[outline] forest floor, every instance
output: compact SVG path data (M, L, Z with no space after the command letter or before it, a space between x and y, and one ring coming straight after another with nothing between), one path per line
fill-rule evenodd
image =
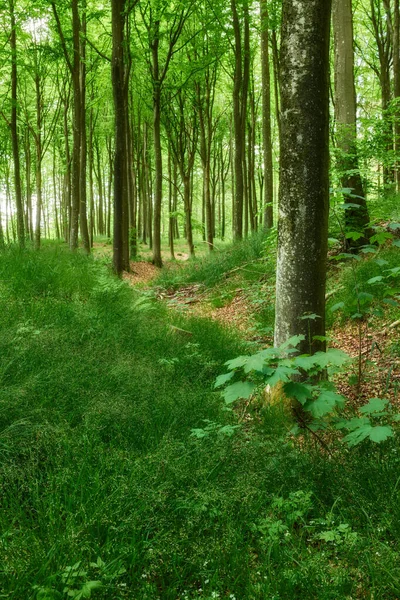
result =
M9 248L0 253L0 595L9 600L54 600L91 597L101 600L290 600L373 600L400 599L400 491L399 487L400 443L398 435L379 445L366 442L350 450L334 432L329 441L333 453L324 452L313 436L292 437L293 417L280 403L255 402L236 410L226 406L214 383L228 361L271 344L274 319L274 243L259 236L197 259L170 263L160 273L142 256L123 283L110 273L110 247L96 246L94 259L49 243L39 252ZM397 326L390 327L398 318L398 303L384 305L382 316L372 314L382 300L376 297L362 323L370 328L362 334L363 395L393 398L399 371L400 344ZM354 296L353 271L345 265L329 281L328 327L340 348L357 355L358 330L346 309ZM379 267L368 260L357 263L358 289L368 289ZM352 412L361 400L347 381L352 373L341 372L337 387L352 399ZM381 252L387 268L398 266L400 250L389 248ZM329 309L341 300L345 308L340 316Z
M271 345L272 341L271 334L264 331L260 334L260 327L257 319L261 304L260 297L265 304L274 304L274 295L270 285L264 285L262 276L256 286L248 286L239 275L228 283L222 283L214 291L201 283L184 284L174 288L166 288L156 284L161 271L148 261L140 260L131 263L131 273L124 273L124 279L132 286L150 290L154 289L158 299L166 303L167 307L183 314L210 319L238 332L247 341L257 342L262 346ZM378 397L384 393L394 406L400 408L400 357L390 349L400 347L400 321L392 319L383 323L378 321L372 326L366 321L359 324L348 322L344 328L343 322L335 322L328 333L331 339L331 345L345 351L353 360L346 373L342 373L337 385L338 389L351 403L355 407L365 404L369 398ZM362 382L360 386L349 381L357 377L359 360L361 362ZM180 267L175 261L166 263L171 271Z

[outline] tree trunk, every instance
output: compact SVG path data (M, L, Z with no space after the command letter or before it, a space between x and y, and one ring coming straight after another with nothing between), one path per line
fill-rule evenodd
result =
M19 140L18 131L18 97L17 93L18 81L17 58L17 45L16 26L14 4L14 0L9 0L9 5L11 20L10 44L12 61L11 74L11 103L12 101L10 126L11 132L14 169L14 176L15 194L17 214L17 234L19 245L25 247L25 237L24 216L22 194L20 168Z
M121 277L124 266L123 231L123 207L125 190L126 146L126 134L124 88L124 16L125 0L112 0L112 40L113 44L112 59L112 79L115 115L115 143L114 166L114 224L113 247L113 266L116 273Z
M263 143L264 165L263 200L264 208L264 228L269 229L273 226L273 171L272 148L271 117L271 90L270 75L269 52L269 29L268 6L267 0L260 0L261 16L261 41L262 85L262 121Z
M353 21L352 12L352 0L333 0L333 18L335 62L335 112L337 131L337 145L339 153L338 164L341 177L342 187L352 189L350 203L359 205L359 209L345 210L346 230L363 232L363 237L356 241L349 240L349 246L356 247L368 243L364 233L369 221L369 217L362 180L359 170L356 140L357 135L356 128L356 97L354 77Z
M282 120L281 159L281 185L279 203L279 221L277 275L275 345L279 346L294 335L303 334L306 340L300 344L300 352L313 352L324 348L324 343L315 340L314 336L325 336L325 299L329 198L329 66L330 0L283 0L283 10L281 76ZM309 313L319 317L302 320Z

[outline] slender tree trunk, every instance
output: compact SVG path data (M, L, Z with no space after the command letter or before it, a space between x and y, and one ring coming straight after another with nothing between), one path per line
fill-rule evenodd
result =
M11 131L12 145L14 168L14 177L15 195L17 215L17 233L19 245L25 247L25 238L24 215L22 194L21 181L21 176L18 127L18 96L17 92L18 82L17 55L17 43L15 15L14 0L9 0L9 5L11 20L11 25L10 42L12 65L11 70L11 102L12 100L10 127Z
M39 72L37 71L35 78L36 102L36 132L35 136L36 156L36 213L35 236L35 248L39 250L41 243L41 228L42 206L42 124L42 87Z
M399 0L394 0L394 23L393 27L394 31L393 36L393 63L394 85L394 96L400 103L400 19ZM395 123L394 127L395 137L396 173L397 192L400 193L400 106L398 105L395 112Z
M264 167L263 199L264 209L264 228L269 229L273 226L273 171L272 148L271 115L271 93L270 74L269 51L269 26L268 5L267 0L260 0L261 16L261 46L262 78L262 120Z
M113 247L113 265L116 273L121 277L124 267L123 230L123 207L125 190L126 146L126 134L124 88L124 54L123 50L124 36L124 16L125 0L112 0L112 39L113 43L112 64L112 79L115 114L115 144L114 167L114 224Z

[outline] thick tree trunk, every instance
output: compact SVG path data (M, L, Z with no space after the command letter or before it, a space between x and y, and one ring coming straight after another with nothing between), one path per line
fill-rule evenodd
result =
M333 0L333 18L335 62L335 112L337 132L337 144L339 153L338 164L341 175L342 187L352 189L351 204L357 204L359 208L345 211L346 230L364 232L369 222L369 218L364 189L359 169L356 140L357 135L356 128L356 97L354 77L353 21L352 12L352 0ZM359 246L368 242L365 235L355 242L349 241L349 246Z
M302 334L307 338L300 345L300 351L308 352L323 348L325 343L316 341L313 336L325 336L325 297L329 196L329 77L330 0L283 0L283 10L281 76L282 119L281 158L281 185L279 203L279 227L277 273L275 343L278 347L293 335ZM301 320L309 314L316 314L317 318Z

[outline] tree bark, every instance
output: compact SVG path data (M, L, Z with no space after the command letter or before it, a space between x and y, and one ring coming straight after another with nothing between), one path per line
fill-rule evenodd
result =
M327 0L283 0L283 14L281 60L282 133L281 144L281 185L279 201L279 218L276 307L275 345L279 346L294 335L303 334L306 339L300 345L300 352L312 352L324 348L324 343L315 340L314 336L325 336L325 299L329 198L329 66L330 13L331 3ZM301 320L309 314L319 315L315 318Z
M333 12L335 83L335 111L338 155L338 165L341 176L342 187L351 189L350 203L359 205L358 209L345 210L345 221L347 231L363 232L363 237L356 241L348 240L349 247L357 247L368 242L365 231L369 222L369 218L364 189L359 169L357 149L356 110L356 95L354 77L353 19L352 10L352 0L333 0Z
M269 52L269 30L268 5L267 0L260 0L261 16L261 41L262 85L262 120L264 165L263 199L264 209L264 228L269 229L273 226L273 171L272 148L271 117L271 90L270 75Z
M126 161L126 132L124 86L124 54L123 50L124 36L124 14L125 0L112 0L112 40L113 44L112 59L112 79L115 116L115 142L114 165L114 224L113 247L113 265L115 273L121 276L124 266L123 227L123 209L126 179L125 175Z
M18 127L18 96L17 92L18 84L17 51L17 39L14 0L9 0L9 5L11 21L10 43L12 64L11 71L11 118L10 123L14 168L14 178L15 194L17 214L17 232L18 242L21 247L25 247L25 234L24 217L22 193L21 182L21 176Z

